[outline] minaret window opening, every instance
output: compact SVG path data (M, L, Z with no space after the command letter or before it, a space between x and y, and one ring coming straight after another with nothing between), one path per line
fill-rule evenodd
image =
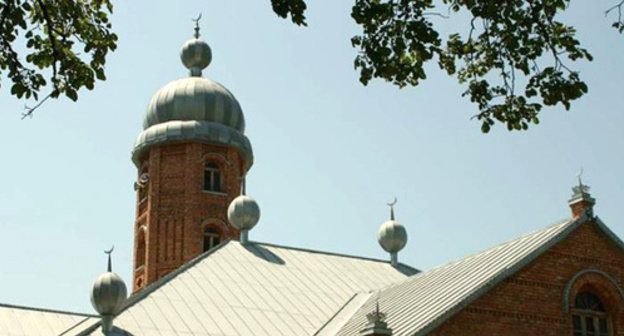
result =
M582 292L576 295L574 307L572 311L572 316L573 336L611 336L608 318L604 306L598 297L594 294L590 292Z
M135 269L139 269L141 267L145 265L146 253L146 239L144 229L143 227L139 229L140 231L139 236L137 242L137 247L135 265L136 265Z
M206 226L204 230L203 241L204 239L203 247L203 251L205 252L211 249L217 245L221 242L220 233L218 229L214 227L210 226Z
M204 191L219 192L221 191L221 172L218 165L214 162L210 162L205 165L204 170Z

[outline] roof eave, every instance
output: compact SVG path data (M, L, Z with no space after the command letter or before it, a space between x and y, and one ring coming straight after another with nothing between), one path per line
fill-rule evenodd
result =
M568 227L521 260L512 266L506 269L494 277L489 281L456 305L413 334L413 336L424 336L434 330L474 301L486 293L492 288L511 275L515 273L536 259L546 251L556 244L561 241L577 228L588 221L595 219L601 228L610 234L615 240L619 241L620 247L624 249L624 243L597 218L592 216L589 212L585 212L583 215L573 221Z

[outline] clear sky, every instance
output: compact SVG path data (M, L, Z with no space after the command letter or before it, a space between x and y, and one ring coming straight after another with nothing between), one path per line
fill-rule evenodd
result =
M93 92L81 92L77 104L65 99L47 102L32 119L19 120L24 104L8 94L7 85L0 90L0 150L0 302L92 313L88 292L95 277L105 270L105 249L115 244L113 268L130 284L136 172L129 155L141 127L142 116L152 93L170 81L188 75L179 60L180 47L193 33L191 18L202 12L202 36L213 48L213 62L204 75L225 85L237 97L245 113L248 136L254 148L255 162L248 176L248 192L261 204L262 218L250 235L252 240L379 258L388 258L376 241L377 227L389 217L387 202L398 196L397 218L406 226L410 240L398 259L423 270L546 226L571 214L567 204L580 166L597 202L596 212L616 234L624 238L624 116L623 112L624 36L617 34L603 14L614 0L574 1L565 19L577 27L580 39L596 58L594 62L575 66L589 84L590 92L567 112L560 107L544 109L540 125L522 133L510 133L498 126L488 135L481 134L479 122L469 120L477 109L461 95L463 88L431 64L428 78L420 87L402 89L377 81L364 88L352 66L355 53L348 40L359 30L349 17L352 1L309 1L309 28L298 27L273 15L269 0L221 1L136 1L116 1L113 23L120 38L118 50L108 58L106 82L98 83ZM448 30L467 31L463 25Z

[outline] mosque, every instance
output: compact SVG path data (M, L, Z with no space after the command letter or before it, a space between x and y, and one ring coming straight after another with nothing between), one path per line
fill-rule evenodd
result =
M398 261L398 254L407 242L407 232L395 218L392 207L389 220L381 225L378 235L380 246L389 253L388 261L256 242L248 238L260 218L260 206L245 191L245 175L254 163L251 143L245 135L245 122L240 103L224 86L201 75L212 59L211 48L201 39L197 25L194 37L183 45L180 59L191 75L165 85L152 98L143 119L143 128L131 154L137 169L133 280L126 284L112 269L109 257L108 270L94 281L90 299L98 315L72 313L11 305L0 304L0 336L60 335L193 336L366 336L487 335L607 336L624 335L624 244L594 213L590 189L579 180L568 203L571 209L570 218L494 247L432 269L422 271Z

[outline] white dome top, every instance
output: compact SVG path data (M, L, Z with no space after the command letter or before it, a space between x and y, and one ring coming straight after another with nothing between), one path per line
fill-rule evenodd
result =
M256 201L252 198L246 195L240 195L232 201L228 208L227 214L229 222L237 229L243 231L249 231L256 225L260 217L260 209Z
M101 315L116 315L122 308L127 296L127 290L124 281L115 273L109 271L99 276L93 284L91 292L91 303L95 310Z

